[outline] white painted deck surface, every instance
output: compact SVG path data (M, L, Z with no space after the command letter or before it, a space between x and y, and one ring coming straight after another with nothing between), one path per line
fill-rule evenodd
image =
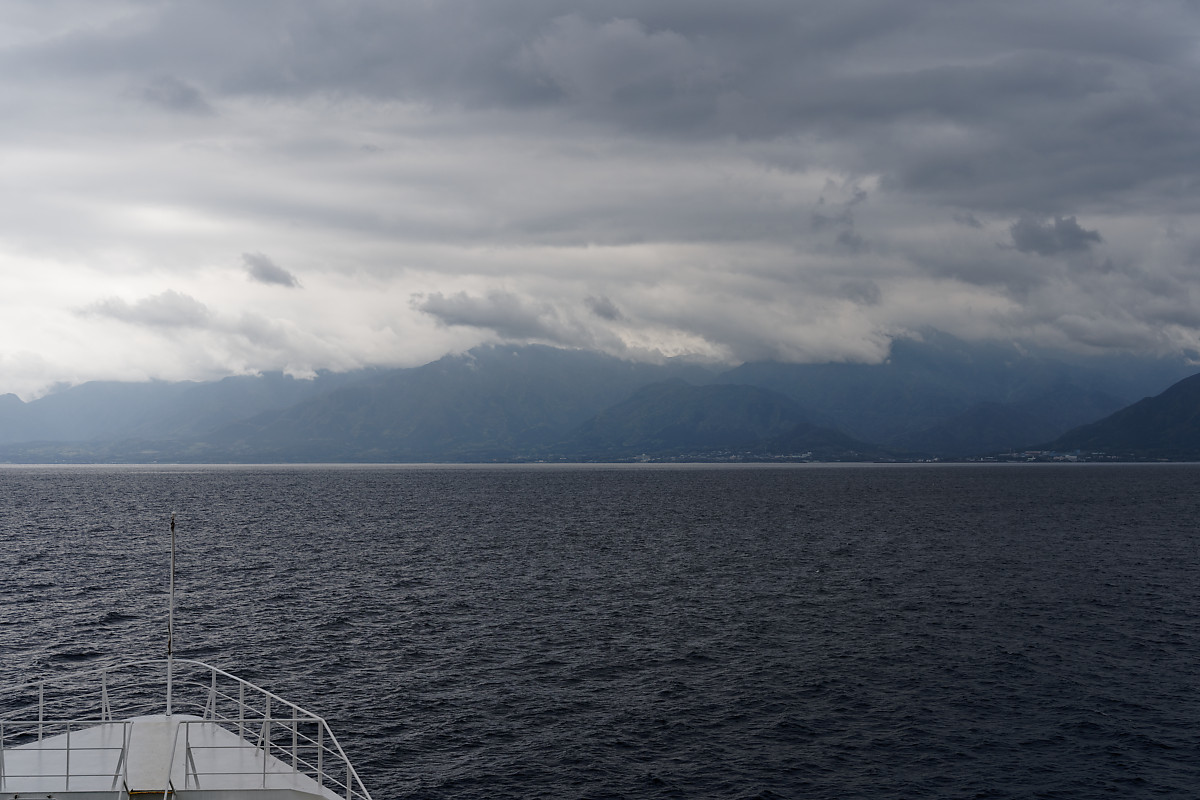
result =
M102 723L3 750L0 756L0 799L33 793L41 796L106 792L112 797L125 796L123 791L162 793L170 787L179 798L192 794L226 798L241 798L266 795L298 797L303 796L337 800L338 795L261 750L228 729L195 716L178 714L135 717L125 722ZM123 738L129 737L127 765L121 763Z

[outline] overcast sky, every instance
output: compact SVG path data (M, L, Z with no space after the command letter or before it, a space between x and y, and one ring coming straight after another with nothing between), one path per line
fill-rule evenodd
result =
M818 0L814 1L292 0L7 0L0 9L0 389L31 398L56 383L100 379L208 379L236 373L414 365L488 341L542 342L644 359L686 355L721 360L879 360L893 336L931 326L964 337L1152 354L1200 349L1200 5L1194 0Z

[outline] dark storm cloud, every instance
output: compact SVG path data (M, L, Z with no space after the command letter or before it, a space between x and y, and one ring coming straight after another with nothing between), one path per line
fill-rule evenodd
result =
M656 128L705 123L714 116L719 91L729 77L730 65L698 43L671 29L652 30L636 19L611 19L597 22L574 15L557 18L534 41L523 48L518 62L538 86L553 87L559 100L592 116L617 120L640 127Z
M850 280L842 283L838 288L838 293L841 297L861 305L874 306L879 304L882 299L882 293L879 287L873 280Z
M599 317L609 321L618 321L624 318L624 316L619 309L608 297L602 296L590 296L586 298L585 303L590 312Z
M854 224L853 209L868 200L868 193L859 187L851 187L848 198L842 201L830 200L824 193L817 199L817 206L812 215L812 222L814 229L819 230L827 228L853 228ZM831 182L827 182L826 191L838 189Z
M441 293L434 293L413 303L417 309L436 318L441 323L448 326L466 326L490 330L508 340L541 340L558 341L561 337L555 329L553 311L546 307L538 307L509 292L493 291L482 297L474 296L461 292L448 296Z
M868 193L860 187L853 186L848 188L848 196L845 200L830 202L825 193L819 197L816 210L811 215L813 231L836 230L834 242L840 249L852 253L864 252L868 245L866 238L855 229L854 208L868 201ZM826 191L838 191L840 189L827 181Z
M143 90L142 97L148 102L174 112L199 115L210 115L214 111L197 88L173 76L160 76L150 81Z
M1085 251L1103 240L1098 231L1084 229L1073 217L1057 217L1045 222L1041 222L1034 218L1024 217L1011 225L1010 232L1014 246L1021 252L1048 256Z
M889 188L964 207L1061 213L1090 198L1188 174L1193 167L1200 103L1190 69L1197 16L1193 7L1170 3L1144 5L1132 14L1125 3L1072 0L961 5L923 0L900 4L884 0L727 3L676 0L652 4L620 0L566 3L528 0L502 4L472 0L441 3L239 3L220 1L167 3L142 25L118 20L106 27L84 28L34 49L21 49L19 67L89 72L134 71L167 62L223 93L303 96L317 93L392 98L444 107L547 108L621 129L670 137L818 137L834 144L840 169L881 174ZM204 108L195 88L171 78L147 92L173 108Z
M264 284L277 285L289 288L298 288L300 284L297 278L290 272L274 263L270 258L261 253L243 253L242 258L249 277L253 280Z
M205 327L211 322L211 315L207 307L192 297L172 290L168 290L159 294L143 298L131 304L120 298L114 297L96 302L81 311L85 315L107 317L131 324L157 328L176 328Z
M851 229L840 231L836 238L837 245L849 252L854 253L859 253L867 249L868 245L867 240L861 234Z

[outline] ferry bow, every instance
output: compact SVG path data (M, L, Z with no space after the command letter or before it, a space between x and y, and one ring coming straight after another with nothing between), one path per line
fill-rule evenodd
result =
M17 686L0 693L0 800L31 800L38 798L133 800L175 796L183 800L280 800L322 798L329 800L372 800L324 719L264 689L198 660L165 659L140 661L80 672Z

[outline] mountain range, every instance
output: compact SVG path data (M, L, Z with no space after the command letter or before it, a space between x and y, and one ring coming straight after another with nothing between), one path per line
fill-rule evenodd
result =
M1046 446L1051 449L1133 460L1200 460L1200 373L1178 382L1157 396L1146 398L1101 420L1075 428Z
M1151 431L1138 400L1160 393L1195 370L1183 359L1082 358L991 343L968 343L934 331L893 342L889 358L880 364L758 362L725 369L678 359L655 364L630 362L594 352L537 346L486 346L417 367L320 374L307 380L271 373L206 382L89 383L64 388L27 403L12 395L0 396L0 461L19 463L68 462L440 462L644 460L831 460L967 458L1048 443L1056 449L1104 449L1113 429L1139 425L1133 439ZM1143 458L1163 442L1147 440L1146 447L1123 446L1124 451ZM1177 413L1192 400L1189 394L1169 410L1154 410L1152 417ZM1167 426L1164 441L1191 442Z

